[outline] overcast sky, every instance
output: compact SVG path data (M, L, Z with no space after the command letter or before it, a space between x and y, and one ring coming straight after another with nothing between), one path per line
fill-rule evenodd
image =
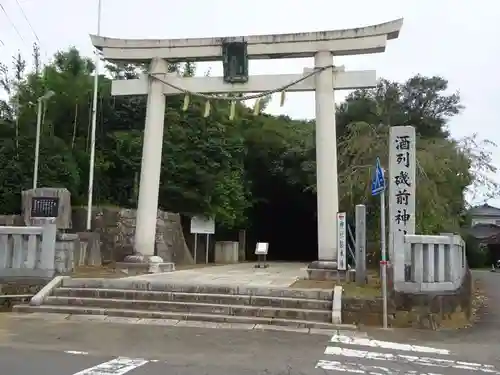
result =
M222 0L184 2L168 0L103 0L102 35L125 38L174 38L226 36L316 31L358 27L375 24L403 17L404 23L399 39L391 40L384 54L338 58L334 63L350 70L363 69L376 69L379 77L402 81L417 73L425 75L441 75L450 81L450 90L460 90L466 110L450 123L451 134L457 138L476 132L482 137L500 143L500 77L498 65L500 60L500 2L491 0L344 0L254 0L250 1ZM29 25L31 24L41 43L42 57L50 58L55 51L74 45L87 55L92 56L92 47L88 34L97 32L97 0L19 0L30 23L25 18L16 0L0 0L7 14L0 9L0 61L10 64L12 55L19 51L30 60L32 43L37 40ZM288 93L286 105L280 109L277 97L269 109L273 113L284 113L297 118L314 118L314 102L312 93ZM304 66L312 66L311 58L274 62L253 62L250 66L250 74L300 73ZM221 75L221 66L213 65L211 75ZM500 151L495 150L495 163L500 167ZM198 67L200 75L210 67L205 64ZM345 97L343 93L337 95L337 101ZM500 205L500 201L491 202Z

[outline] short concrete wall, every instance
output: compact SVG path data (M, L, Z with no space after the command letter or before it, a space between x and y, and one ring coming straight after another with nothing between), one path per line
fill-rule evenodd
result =
M29 227L18 227L8 226L0 227L0 278L6 278L13 277L50 278L54 276L55 272L55 256L56 224L47 224L42 227L35 226Z
M449 234L437 235L399 235L394 238L395 251L393 263L394 279L394 289L399 292L415 293L424 292L433 292L452 291L456 290L461 286L467 270L467 265L465 251L465 243L459 235Z
M101 265L99 233L83 233L77 234L57 233L55 224L48 224L43 226L29 226L25 227L9 226L0 226L0 278L51 278L56 274L64 274L72 272L77 266L97 266Z
M223 241L218 241L215 245L215 253L214 257L215 263L222 264L231 264L239 262L239 242Z
M467 270L458 289L452 291L416 293L397 292L391 291L388 296L388 327L401 328L434 329L449 328L455 329L469 326L472 315L473 290L471 272ZM383 326L383 301L381 297L361 297L343 296L342 301L342 323L371 326Z

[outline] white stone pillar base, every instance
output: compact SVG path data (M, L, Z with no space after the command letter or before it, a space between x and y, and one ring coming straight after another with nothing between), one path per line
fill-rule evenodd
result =
M175 263L164 262L162 258L158 256L145 256L141 254L133 254L125 257L124 261L116 264L116 268L129 275L148 274L160 273L169 272L175 271Z

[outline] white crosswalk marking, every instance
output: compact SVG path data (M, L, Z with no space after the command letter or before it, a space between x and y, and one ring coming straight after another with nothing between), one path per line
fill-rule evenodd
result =
M392 369L386 367L373 365L367 365L359 363L349 362L330 361L326 361L320 360L316 367L325 370L335 371L345 373L363 374L370 375L391 375L395 374L400 375L441 375L443 374L432 372L419 372L414 370L402 371L397 371L397 372Z
M143 359L139 359L123 357L119 357L114 359L89 368L85 369L72 375L123 375L131 371L148 363L149 361Z
M334 335L323 353L327 357L317 362L316 368L335 373L346 373L370 375L442 375L442 371L448 373L467 373L500 375L500 371L491 365L485 364L461 361L453 358L449 350L437 348L371 339L365 336Z
M387 349L391 349L403 351L421 352L426 353L431 353L445 355L449 355L450 351L445 349L441 349L429 347L404 344L399 343L376 340L362 337L352 337L341 335L334 335L330 341L334 343L350 344L355 345Z

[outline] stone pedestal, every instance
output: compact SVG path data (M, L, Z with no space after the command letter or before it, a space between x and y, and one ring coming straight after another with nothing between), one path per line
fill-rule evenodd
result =
M158 273L170 272L175 271L175 264L170 262L163 262L163 259L157 256L146 257L140 254L135 254L126 257L123 262L117 262L115 268L129 275L149 274Z
M129 275L148 274L170 272L175 271L175 264L170 262L164 262L162 258L157 256L152 256L148 257L141 254L134 254L126 257L123 262L117 262L115 268Z
M63 233L59 233L56 235L55 250L55 269L57 273L61 274L68 273L73 271L75 266L74 257L75 252L79 249L79 239L77 234Z
M338 266L336 261L314 261L310 263L307 269L308 279L313 280L321 281L332 280L342 281L346 280L347 276L347 271L338 270Z
M101 249L100 234L96 232L78 232L77 234L79 238L80 245L78 251L74 254L75 260L75 266L101 266L102 264Z

